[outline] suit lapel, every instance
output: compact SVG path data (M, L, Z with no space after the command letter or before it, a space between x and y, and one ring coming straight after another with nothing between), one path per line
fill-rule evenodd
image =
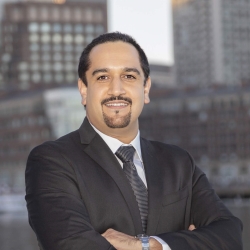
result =
M156 153L153 148L150 142L144 139L141 139L141 147L143 162L145 170L148 189L149 201L148 217L147 232L148 235L155 235L160 216L162 206L162 202L163 178L161 178L162 174L161 169L162 169L157 162L157 158Z
M135 234L138 234L142 232L142 228L139 210L136 200L130 185L119 163L114 155L110 149L100 136L96 133L85 117L85 119L79 131L80 135L82 144L89 144L84 148L84 152L86 153L107 172L113 179L120 190L126 202L132 218L133 222L134 222Z

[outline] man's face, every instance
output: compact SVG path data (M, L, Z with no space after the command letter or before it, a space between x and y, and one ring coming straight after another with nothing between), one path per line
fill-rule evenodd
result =
M92 49L89 56L90 62L90 67L86 73L86 77L88 84L87 88L79 79L79 89L82 96L82 104L86 106L87 117L94 126L101 131L107 134L114 129L120 129L124 128L129 129L138 129L138 118L145 103L149 102L150 79L148 79L144 87L144 75L141 67L137 50L130 44L118 41L120 42L110 42L98 45Z

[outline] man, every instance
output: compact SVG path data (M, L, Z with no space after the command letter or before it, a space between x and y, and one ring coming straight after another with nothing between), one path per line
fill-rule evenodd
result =
M185 151L175 146L149 141L139 137L139 129L138 118L145 104L149 103L150 82L148 61L144 52L130 36L119 33L108 33L96 38L86 47L81 56L78 70L79 76L78 86L87 115L80 129L69 134L53 142L47 142L35 148L31 153L28 159L26 173L26 198L30 224L36 234L41 248L47 250L81 249L94 250L130 250L145 249L156 250L160 249L183 250L195 249L200 250L242 249L241 234L242 226L240 221L231 214L216 195L201 170L196 167L190 155ZM152 237L144 237L136 236L144 233Z

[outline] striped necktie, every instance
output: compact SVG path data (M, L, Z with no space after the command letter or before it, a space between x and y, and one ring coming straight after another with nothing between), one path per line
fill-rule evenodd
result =
M145 234L147 226L148 208L148 194L147 189L137 172L136 168L133 162L133 158L134 156L135 150L133 146L121 146L115 153L118 158L123 162L123 170L125 173L130 183L137 201L141 217L143 231Z

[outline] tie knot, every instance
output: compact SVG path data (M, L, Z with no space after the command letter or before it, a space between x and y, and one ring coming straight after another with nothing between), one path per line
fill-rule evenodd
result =
M132 146L122 146L116 151L115 155L116 153L116 155L123 163L126 162L130 161L133 162L133 157L135 152L135 148Z

